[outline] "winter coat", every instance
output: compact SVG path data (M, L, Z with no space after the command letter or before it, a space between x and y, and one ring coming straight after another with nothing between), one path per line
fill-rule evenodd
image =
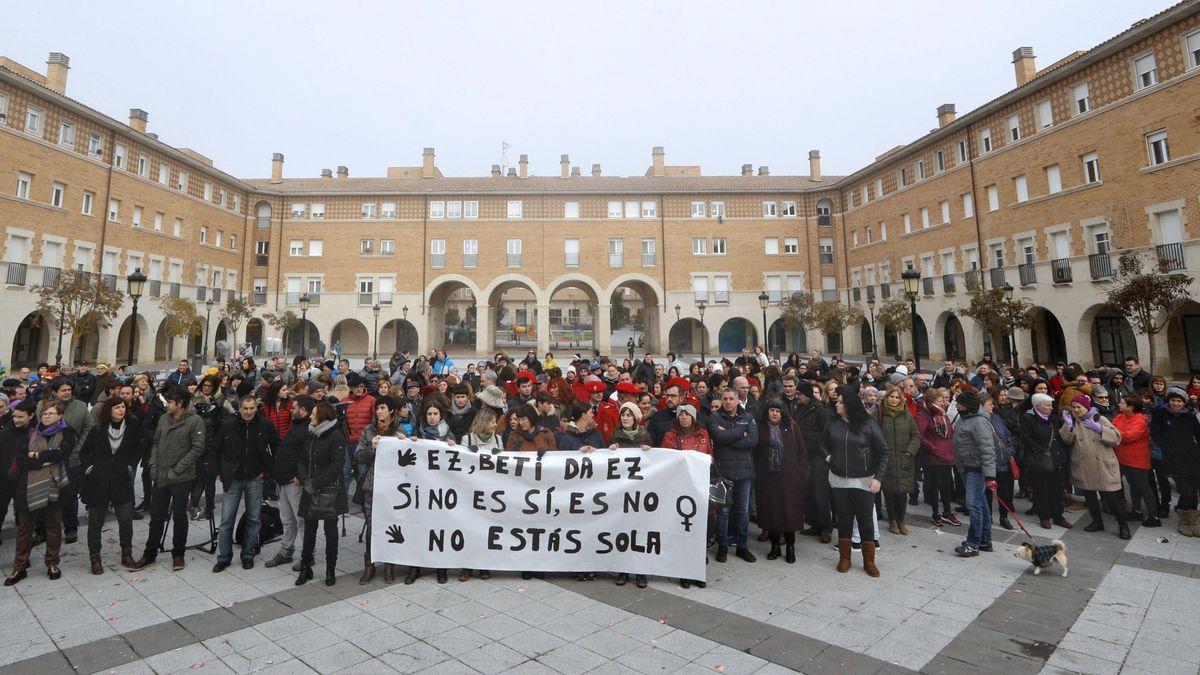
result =
M966 471L980 471L986 479L994 479L996 472L995 432L990 422L977 412L975 413L961 413L958 422L955 426L952 438L952 444L955 460L955 465L960 473Z
M456 412L452 407L447 419L452 435L456 438L460 438L468 433L470 427L478 411L475 407L469 405L467 409L461 412Z
M927 402L922 402L917 408L915 417L920 433L921 440L920 461L925 466L954 466L953 437L953 425L948 416L946 418L947 434L944 438L938 433L935 427L935 417Z
M63 421L71 428L74 441L66 461L69 468L79 467L79 453L83 444L94 425L94 421L89 413L88 405L81 400L73 398L67 405L65 412L62 417Z
M809 471L806 450L801 436L790 418L784 417L778 426L783 447L781 461L777 470L772 471L770 465L771 424L760 422L758 430L758 442L754 455L755 472L754 491L757 509L758 524L762 529L774 532L793 532L803 529Z
M234 480L248 480L255 479L273 468L274 464L272 453L278 446L280 441L274 426L266 419L258 414L248 423L238 414L226 419L221 425L218 448L220 453L219 476L226 485Z
M674 423L676 414L674 409L664 407L651 414L646 424L646 427L650 437L650 445L654 447L661 447L662 442L665 435Z
M563 431L553 434L558 450L578 450L586 445L598 449L606 447L607 442L596 428L592 428L585 432L580 432L572 423L564 426Z
M826 427L821 439L821 446L832 473L845 478L857 478L882 475L886 474L890 459L890 452L879 426L873 419L868 419L864 425L857 429L852 428L848 422L839 416L835 416Z
M81 499L87 506L103 509L111 505L115 506L134 502L133 472L142 455L145 438L142 426L127 416L123 422L125 428L119 446L114 452L109 437L110 425L97 425L93 427L80 452L80 461L84 476L80 492Z
M712 452L711 440L706 429L695 422L692 433L684 433L678 428L674 426L667 431L660 446L668 449L687 450L694 451L711 456Z
M898 415L891 415L886 408L882 409L879 422L884 439L891 452L891 457L886 470L880 478L883 490L894 493L908 493L914 491L917 457L920 447L920 435L916 421L905 406Z
M638 426L632 436L620 429L615 431L610 439L610 445L615 444L622 448L640 448L644 445L651 445L651 439L645 427Z
M722 408L710 415L707 421L707 429L713 444L715 464L722 477L729 480L742 480L755 478L753 452L758 444L758 425L749 412L741 411L730 414Z
M1102 431L1098 433L1086 427L1081 420L1075 419L1073 425L1063 424L1059 429L1059 435L1065 444L1072 447L1070 455L1072 484L1083 490L1096 490L1104 492L1122 491L1122 480L1115 450L1121 441L1120 433L1110 421L1097 413L1093 419L1101 425Z
M290 401L285 399L280 401L274 406L264 404L260 406L260 410L262 417L272 424L276 431L277 435L281 438L287 435L292 422Z
M70 374L69 377L73 384L73 396L85 402L89 403L93 402L96 390L96 376L86 370L82 372L76 371Z
M467 434L461 437L460 444L475 452L484 453L497 454L504 450L503 441L501 435L497 432L485 441L474 434Z
M338 488L336 499L336 514L344 514L348 512L348 502L345 488L342 484L344 456L346 441L339 424L334 424L318 435L313 435L310 431L301 452L297 466L297 473L302 482L311 481L311 487L318 489L333 486ZM301 494L299 513L300 518L308 518L308 511L311 498L306 489Z
M222 422L231 414L224 403L224 399L206 400L201 394L193 399L195 412L203 422L205 434L205 451L197 466L197 474L202 477L215 477L220 469L219 435Z
M177 419L173 419L165 412L156 427L148 468L153 486L162 487L195 480L197 465L205 451L205 434L203 420L193 411L187 410Z
M1119 465L1148 470L1152 467L1149 444L1150 428L1145 415L1138 413L1118 414L1113 420L1113 424L1121 434L1121 442L1116 451Z
M554 434L545 428L535 427L529 432L513 431L508 436L505 446L505 451L522 452L536 452L540 454L549 451L558 450L558 445Z
M1019 418L1018 432L1025 460L1025 467L1030 471L1042 473L1050 472L1062 467L1067 461L1069 448L1060 439L1058 429L1062 424L1061 417L1051 414L1048 419L1042 419L1035 409L1031 409Z
M373 394L378 391L378 383L381 378L381 373L379 369L370 369L364 368L359 371L359 375L363 378L368 392Z
M344 416L346 427L347 443L352 444L357 444L363 431L371 422L374 416L374 411L376 403L375 398L367 393L361 397L350 396L342 401L347 403Z
M386 436L401 437L405 435L398 420L394 418L389 428L381 430L377 427L378 421L374 420L363 430L358 442L354 456L355 461L367 467L366 472L361 483L362 489L366 492L373 492L374 468L376 449L371 440L377 436Z
M999 406L993 411L993 417L999 417L1005 427L1008 431L1011 437L1011 449L1015 458L1019 461L1023 461L1024 453L1022 445L1022 441L1019 432L1019 428L1021 412L1018 408L1011 405Z
M280 485L291 483L293 478L297 477L297 464L309 433L308 430L307 419L292 424L287 433L280 441L277 449L274 454L274 467L272 471L272 477Z
M821 436L833 413L828 407L818 402L811 401L806 405L795 405L793 416L806 448L810 455L822 456L821 443ZM801 384L807 386L807 380L803 380ZM784 398L784 406L788 407L788 402Z
M1170 475L1195 480L1200 478L1200 423L1190 409L1176 413L1164 407L1152 411L1150 427L1152 439L1162 450L1163 460Z
M995 454L995 464L997 473L1011 473L1011 460L1014 456L1017 444L1015 432L1010 430L1005 420L993 411L991 414L981 413L988 418L996 435Z
M29 441L36 432L37 423L32 421L25 428L26 434L15 433L18 444L15 459L18 471L13 497L14 511L28 511L27 492L29 471L40 468L44 463L66 463L68 449L75 445L74 432L70 427L66 427L48 441L48 449L43 452L38 460L28 459Z

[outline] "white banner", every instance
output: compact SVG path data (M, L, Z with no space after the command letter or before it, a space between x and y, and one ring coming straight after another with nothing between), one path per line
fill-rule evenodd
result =
M380 441L375 460L371 542L375 561L426 567L530 571L622 572L704 580L710 457L697 452L659 449L598 450L587 454L571 451L550 451L539 459L534 452L479 453L440 442L388 439Z

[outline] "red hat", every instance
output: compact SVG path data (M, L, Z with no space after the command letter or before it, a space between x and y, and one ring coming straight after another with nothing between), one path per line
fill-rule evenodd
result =
M595 393L604 392L607 388L605 384L597 379L596 381L590 381L585 383L583 387L588 394Z
M636 395L642 393L642 390L636 385L631 382L619 382L616 387L616 391L619 393L632 394Z
M670 379L665 383L664 389L673 386L678 386L681 390L681 392L688 392L691 388L691 381L687 379L678 376Z
M517 374L515 378L517 380L524 380L528 381L532 383L536 383L537 378L534 374L528 371L524 371Z

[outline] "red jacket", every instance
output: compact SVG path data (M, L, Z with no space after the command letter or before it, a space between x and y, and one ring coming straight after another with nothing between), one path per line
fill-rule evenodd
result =
M690 434L681 434L672 426L664 436L660 447L669 449L689 450L712 456L711 440L705 428L699 426L697 431Z
M919 454L923 466L951 466L955 465L953 447L953 425L948 418L944 418L947 432L945 437L938 433L935 427L933 414L930 410L929 405L926 401L918 407L916 419L920 433L921 444Z
M347 442L352 445L357 444L362 432L370 423L374 414L375 398L368 393L358 399L350 395L343 400L349 403L345 411L345 417L347 429Z
M1119 414L1112 420L1113 424L1121 434L1121 442L1115 452L1120 465L1141 469L1151 469L1150 442L1150 434L1145 414L1134 413L1134 414Z
M611 437L614 430L619 427L620 422L619 415L619 404L611 400L606 400L600 404L595 417L595 424L597 429L603 437L606 443L610 442Z

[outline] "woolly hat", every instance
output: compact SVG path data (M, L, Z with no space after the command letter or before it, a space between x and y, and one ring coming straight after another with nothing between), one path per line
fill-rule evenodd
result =
M907 374L897 371L889 376L889 383L897 386L907 378Z
M904 364L898 364L895 368L895 372L904 375L908 375L908 367Z
M1088 395L1084 394L1079 394L1071 399L1071 404L1078 404L1090 410L1092 406L1092 399Z
M1164 398L1169 399L1176 396L1186 402L1188 401L1188 394L1181 388L1172 386L1172 387L1167 388Z
M981 403L977 393L969 391L963 391L956 397L955 402L962 408L964 412L970 413L974 413L978 411Z
M626 409L630 410L635 420L635 422L640 424L642 417L642 413L639 407L635 403L627 401L620 406L619 413L623 413Z
M693 405L689 404L684 404L676 407L675 411L677 416L682 413L686 413L693 418L697 418L697 413L696 409Z
M1035 407L1049 403L1053 404L1054 400L1051 396L1040 393L1035 393L1032 397L1032 405Z

